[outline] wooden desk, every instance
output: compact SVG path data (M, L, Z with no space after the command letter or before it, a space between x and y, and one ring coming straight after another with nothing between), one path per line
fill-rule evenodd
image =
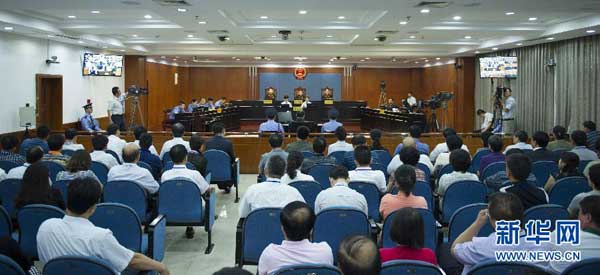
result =
M379 109L374 109L365 107L360 109L361 127L362 131L368 131L376 128L383 131L394 132L408 132L410 126L415 125L421 127L422 131L425 132L426 122L425 114L419 113L405 113L384 111L382 114Z

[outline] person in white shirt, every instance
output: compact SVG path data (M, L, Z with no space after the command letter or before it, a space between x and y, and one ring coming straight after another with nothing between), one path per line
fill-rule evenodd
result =
M504 152L503 153L505 154L511 149L529 150L533 150L533 148L530 143L529 145L527 142L528 138L528 133L522 130L518 130L514 132L513 137L513 144L506 147Z
M313 177L310 175L305 174L301 172L300 168L303 162L304 158L303 154L298 151L289 151L287 159L286 173L281 179L281 183L286 185L294 182L301 181L315 181Z
M123 180L135 182L146 190L151 194L157 193L159 186L150 171L137 165L140 158L140 148L136 145L132 143L128 143L123 150L123 154L124 164L112 167L109 171L107 180L110 184L111 181L118 181Z
M44 154L43 149L39 146L34 146L29 149L26 154L26 163L20 166L13 168L9 171L8 172L6 176L6 179L22 179L24 174L26 170L30 165L39 161L43 158Z
M372 158L370 149L366 146L357 146L354 151L354 160L357 168L349 173L350 182L357 181L362 182L366 182L375 184L380 192L382 193L386 192L387 188L386 180L385 175L382 171L374 170L370 167Z
M356 191L348 187L349 176L348 171L344 166L337 166L330 171L329 177L331 188L321 191L317 196L315 202L315 213L317 214L321 211L331 207L351 207L361 211L368 216L368 205L364 196Z
M471 180L478 181L478 175L468 172L468 170L471 164L471 159L470 154L463 150L458 149L451 151L450 156L450 163L454 170L452 173L446 174L441 177L438 182L436 191L440 196L444 195L449 186L456 182L460 181Z
M438 171L444 166L450 163L450 152L451 152L457 149L461 149L463 143L462 139L458 136L457 135L453 135L446 138L446 143L448 148L448 152L444 152L439 154L437 160L436 158L435 164L434 171ZM467 154L469 154L466 150Z
M287 105L289 108L291 110L293 106L291 102L289 101L289 97L288 95L284 95L283 100L281 103L282 107L283 105Z
M127 142L119 137L120 133L119 126L116 124L110 124L107 128L108 139L107 150L113 151L119 157L119 161L121 162L123 161L122 157L122 153L123 149L127 143Z
M431 152L429 156L430 156L431 161L435 163L437 158L439 154L446 152L449 152L448 146L447 146L446 142L444 142L436 145L436 146ZM447 128L443 130L443 135L445 139L452 135L457 135L456 131L452 128ZM469 150L467 146L463 144L461 148L462 149L468 152L469 152Z
M304 100L303 101L301 106L302 110L306 110L311 103L310 100L309 96L305 96Z
M137 270L151 270L156 271L163 275L169 275L167 267L162 263L155 261L140 253L133 252L120 244L110 230L94 226L89 220L96 210L96 205L100 200L102 193L102 186L96 181L88 177L71 181L68 187L68 195L66 215L62 218L52 218L45 221L41 224L37 233L37 249L40 261L46 263L51 260L63 256L83 256L96 257L104 260L120 273L127 268Z
M354 149L352 145L352 144L346 142L347 133L344 127L340 126L335 129L335 135L337 139L338 140L334 143L333 143L328 146L328 155L330 155L334 152L341 151L346 151L344 152L353 151Z
M417 106L417 101L415 97L413 96L411 92L409 92L408 95L407 99L406 99L408 104L413 108Z
M286 166L285 160L279 156L275 155L268 160L265 171L267 178L265 182L260 183L249 186L240 202L239 209L240 218L244 218L255 209L267 207L283 207L289 203L295 201L305 201L304 199L297 189L288 185L281 183L280 178L284 175Z
M65 141L62 147L62 150L69 150L74 151L81 150L85 150L84 146L82 144L78 144L77 141L77 130L73 128L68 128L70 129L65 130Z
M388 165L387 168L388 175L393 175L397 168L404 164L400 157L400 150L392 159ZM432 172L434 167L429 158L426 154L420 152L418 164L419 163L426 165L429 169L430 173ZM407 147L412 147L417 149L417 144L415 139L411 137L407 137L403 139L402 148Z
M504 95L505 101L503 102L502 117L502 132L506 134L507 133L513 133L515 130L515 117L516 101L514 97L512 97L512 92L511 88L504 88Z
M313 243L309 241L316 217L314 211L305 202L295 201L284 206L280 215L281 226L285 240L280 244L269 244L263 251L258 262L258 275L268 275L284 266L304 264L333 265L333 253L331 247L325 242Z
M482 109L478 109L477 112L476 112L479 117L483 119L482 123L480 127L480 131L481 133L492 130L493 120L493 114L485 111Z
M175 123L172 127L172 131L173 139L166 141L163 145L161 149L160 154L159 156L162 160L165 154L169 152L172 147L178 144L184 145L183 146L187 149L185 150L190 151L190 149L189 142L184 140L182 137L184 133L185 129L183 125L180 123Z
M135 139L134 143L139 146L139 140L141 135L148 132L146 128L142 126L139 126L134 129L134 135ZM149 147L149 151L153 154L157 156L158 156L158 153L154 145L152 145Z
M94 151L90 155L92 160L103 164L109 169L120 164L118 162L111 154L106 153L108 142L108 138L103 135L96 135L92 137L92 144Z
M112 90L113 97L109 101L107 106L107 110L108 116L112 124L116 124L121 131L125 131L126 129L124 118L125 108L124 104L127 94L127 92L123 95L118 87L113 87Z

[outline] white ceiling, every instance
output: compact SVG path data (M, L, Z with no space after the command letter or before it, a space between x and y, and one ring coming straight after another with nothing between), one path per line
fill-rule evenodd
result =
M600 0L449 0L447 7L419 7L417 0L310 0L300 1L278 0L226 0L216 1L186 0L189 5L163 5L167 2L185 2L179 0L3 0L0 4L0 31L7 31L43 38L84 45L102 50L147 55L158 61L177 59L181 62L214 64L255 64L297 62L293 57L305 57L304 64L326 64L333 58L332 65L361 63L406 66L421 66L439 57L438 64L450 62L453 57L473 55L477 52L490 52L493 48L504 49L546 42L549 37L559 40L588 35L587 30L594 30L600 33ZM291 30L288 41L281 40L278 30ZM381 30L387 38L384 42L375 41ZM217 36L228 36L230 40L220 41ZM419 12L425 8L431 11L427 14ZM270 57L256 61L255 56ZM197 56L196 60L205 62L192 62L192 56ZM180 12L177 8L185 8L186 12ZM305 10L307 14L300 14L299 10ZM335 59L336 55L347 59ZM10 31L3 27L14 27Z

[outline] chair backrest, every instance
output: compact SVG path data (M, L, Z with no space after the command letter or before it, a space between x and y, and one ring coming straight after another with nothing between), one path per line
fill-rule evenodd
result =
M153 173L152 167L147 163L142 161L138 161L137 164L138 166L146 169L152 173Z
M527 263L523 262L503 262L485 261L487 262L480 263L474 266L469 273L471 275L494 275L517 274L535 274L540 275L545 274L549 274L548 272L532 264Z
M138 184L132 181L110 181L104 186L103 197L105 202L120 203L128 206L132 208L138 216L142 222L146 221L148 205L147 204L147 192Z
M67 156L71 156L73 155L75 151L74 150L64 149L60 151L61 153L62 154Z
M426 182L429 182L431 178L431 171L428 166L423 163L419 162L418 164L417 162L417 168L423 171L425 175L425 178Z
M582 174L585 168L591 161L592 160L582 160L584 161L580 161L578 167L578 172L579 170Z
M302 153L304 157L304 159L306 159L314 156L316 155L312 152L308 151L302 151Z
M476 203L467 205L460 208L454 213L450 219L448 227L448 243L452 244L456 238L470 226L476 219L478 215L481 210L487 209L488 205L484 203ZM489 221L480 230L477 236L481 237L488 236L494 231Z
M548 220L550 221L551 225L550 231L554 231L555 227L555 220L569 220L569 214L568 210L564 207L560 205L550 204L546 204L544 205L538 205L525 210L524 215L523 223L526 224L530 220L539 220L543 221Z
M15 212L15 207L14 203L19 191L21 187L22 181L21 179L6 179L0 182L0 200L3 206L11 217L15 217L16 213Z
M572 264L567 267L563 272L562 274L567 275L581 275L596 274L600 268L600 258L589 258L591 259L586 259Z
M437 179L441 178L443 175L452 173L454 171L452 165L450 164L445 164L439 171L437 177Z
M8 213L3 206L0 206L0 237L9 236L11 236L12 230L12 224L10 215Z
M343 165L344 163L344 162L346 151L337 151L330 153L329 156L335 158L337 166L338 165Z
M161 159L163 163L169 162L171 161L172 163L172 160L169 152L167 152L163 154L162 159Z
M90 170L93 172L103 185L106 185L108 178L109 168L101 162L93 161L92 162Z
M316 197L317 197L319 193L323 190L321 185L317 182L313 181L298 181L288 184L291 186L295 188L300 192L304 199L306 203L314 209Z
M204 155L207 160L207 172L210 172L212 176L212 181L229 181L233 179L233 177L230 164L231 162L230 156L226 153L224 151L211 149L206 151Z
M202 201L202 195L196 184L188 180L174 179L162 183L158 192L158 213L166 216L168 224L187 223L202 223L204 216L204 205Z
M478 172L480 167L481 158L487 155L491 152L491 150L487 148L484 148L484 149L477 152L476 153L473 157L471 162L471 166L469 168L469 172L474 173Z
M54 189L56 189L60 191L62 197L64 202L66 203L68 198L68 185L70 181L71 180L59 180L61 181L57 181L53 182L52 187Z
M109 154L114 157L119 164L123 164L122 163L117 153L111 150L106 150L105 152Z
M20 247L24 254L30 257L37 258L37 243L36 239L39 227L46 220L52 218L62 218L65 214L62 210L54 206L38 204L31 204L33 205L28 205L19 210L17 214L17 219L20 231L19 240Z
M337 258L337 253L340 244L347 236L358 235L370 236L370 224L368 218L362 211L350 208L328 208L320 211L316 218L313 230L313 242L320 242L324 241L328 243L332 250L335 262Z
M318 164L314 166L309 170L309 173L315 180L317 182L321 185L323 189L327 189L330 185L329 178L329 174L330 170L334 168L336 166L329 164Z
M261 208L253 211L247 216L243 223L242 240L241 244L242 248L241 257L241 262L249 264L257 264L260 256L265 248L271 243L280 244L284 239L283 233L281 229L280 218L281 208Z
M485 203L487 192L487 187L482 183L478 181L467 180L465 181L458 181L450 185L447 189L443 198L441 207L442 211L442 220L445 224L448 222L455 211L464 206L475 203Z
M382 172L386 177L386 181L388 177L387 166L379 162L372 162L370 166L372 170L378 170Z
M432 250L436 252L438 232L437 228L436 221L432 212L427 209L420 209L420 208L416 210L421 214L424 222L425 236L425 247L432 249ZM393 220L398 211L394 211L388 215L384 221L382 229L381 247L388 248L397 246L397 244L392 240L390 236L391 226Z
M88 219L96 226L108 229L110 229L117 240L121 245L133 251L143 253L142 248L142 225L138 216L132 208L123 204L117 203L98 203L95 213Z
M506 170L506 166L505 162L495 162L493 163L488 165L483 171L480 177L480 179L484 180L485 179L501 171L505 171Z
M56 177L59 172L64 171L65 171L65 167L58 163L53 161L42 161L43 164L46 165L49 170L50 178L53 182L56 181Z
M399 275L408 274L431 275L442 275L445 273L439 269L441 268L426 262L411 260L394 260L383 263L382 268L380 275Z
M12 169L16 167L21 166L19 164L11 161L5 160L0 160L0 169L4 170L7 173Z
M539 187L544 187L550 175L554 175L559 172L558 171L558 166L556 162L550 161L537 161L532 164L532 173L535 175L536 179L536 185Z
M381 199L381 195L379 190L377 186L373 183L365 182L353 181L348 184L349 188L353 189L364 196L367 202L369 218L370 218L378 222L381 220L381 216L379 210L380 203Z
M560 205L567 208L572 200L577 194L590 191L591 189L587 182L586 178L582 177L566 177L558 180L552 188L549 193L549 204L555 204Z
M25 275L25 273L22 269L15 261L8 257L4 255L0 254L0 274L7 275Z
M341 275L341 273L335 266L327 265L300 264L302 265L296 265L286 266L282 268L275 271L272 275L314 275Z
M95 257L75 256L65 256L61 257L55 258L47 262L44 266L43 275L48 275L80 274L101 275L116 275L120 273L113 268L111 264L106 261Z
M387 150L372 150L371 152L374 160L377 160L377 162L382 164L385 167L387 167L391 161L392 157L391 156Z

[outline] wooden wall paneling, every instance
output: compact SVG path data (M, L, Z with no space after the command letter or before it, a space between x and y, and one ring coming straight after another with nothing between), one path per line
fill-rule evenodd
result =
M453 64L423 68L422 81L423 98L430 98L430 96L441 91L454 92L456 96L455 86L456 80L456 72ZM455 99L448 102L448 113L444 112L443 108L436 109L436 114L440 127L443 128L445 118L447 127L454 127L454 113ZM461 112L463 110L457 110Z
M415 82L420 82L420 73L416 72L421 69L387 68L359 68L353 71L353 97L342 100L363 100L367 101L367 105L371 107L378 107L380 83L383 79L386 83L386 92L388 98L393 98L396 103L400 103L401 99L406 98L408 92L412 92L418 98L420 98L419 92L420 84L415 84Z
M457 59L461 67L456 69L456 82L455 103L456 109L460 110L453 113L454 117L454 127L460 132L466 132L474 129L475 115L475 104L474 100L475 80L475 58L471 57Z
M219 68L213 67L209 68L205 67L191 67L189 75L189 88L191 92L191 96L198 99L203 98L213 97L215 100L223 96L235 100L239 99L243 100L252 99L251 84L250 73L249 75L248 67L237 67Z
M125 84L123 88L124 93L129 87L133 85L143 88L147 88L146 73L146 60L145 56L127 55L125 58ZM143 124L148 126L148 120L150 115L148 107L148 96L140 96L139 99L140 108L144 116ZM125 111L126 122L128 122L131 114L131 108L133 99L131 98L126 101L126 106ZM136 119L136 123L141 123L139 113ZM102 122L100 122L101 126L102 128Z

